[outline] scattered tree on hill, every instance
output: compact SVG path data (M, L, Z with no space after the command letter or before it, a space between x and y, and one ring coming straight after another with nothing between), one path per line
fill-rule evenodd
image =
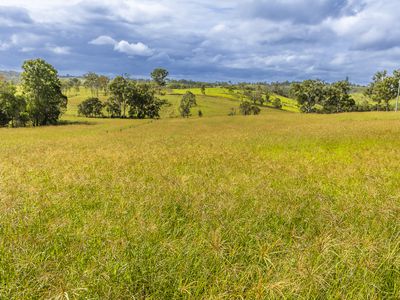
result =
M117 76L109 85L110 96L106 104L106 109L110 116L126 118L128 113L130 118L136 118L140 119L147 118L159 118L159 114L162 106L167 104L167 101L157 98L154 88L150 85L137 83L123 76Z
M89 98L84 101L78 105L78 114L87 117L100 117L103 115L102 112L104 106L102 102L97 98Z
M181 116L187 118L192 115L190 111L192 107L197 105L196 101L196 97L192 92L188 91L182 97L179 109Z
M243 100L245 101L242 101L239 108L242 115L256 115L260 114L261 111L259 107L253 103L247 100Z
M300 106L300 111L307 113L316 112L316 105L320 103L323 99L324 95L324 89L325 83L319 80L306 80L301 83L294 83L292 86L292 93L296 99Z
M199 117L203 117L203 112L200 110L198 110L198 115Z
M25 61L22 67L24 71L21 75L21 85L23 94L27 102L27 111L31 119L34 126L51 124L55 124L67 106L67 97L62 94L61 89L61 83L53 66L41 59L31 60Z
M378 104L376 109L379 109L379 105L383 102L385 106L386 111L390 110L389 102L394 99L397 95L398 91L400 76L400 71L393 71L393 76L388 75L387 71L378 72L374 75L373 80L368 87L366 93L367 96Z
M152 79L155 81L158 86L162 87L166 85L166 79L169 74L169 72L165 69L160 68L155 68L151 74Z
M275 97L272 102L272 106L275 108L280 109L282 108L282 103L280 98L276 97Z
M98 97L99 95L100 84L99 79L99 75L93 72L88 72L83 76L84 80L84 86L89 89L90 89L92 97L93 96L94 96Z
M99 89L103 91L104 95L107 95L108 93L108 88L110 81L110 79L106 76L102 75L98 77L98 83Z
M204 95L206 95L206 86L203 84L201 87L201 93Z
M6 126L11 124L12 127L19 126L24 126L27 122L29 117L26 111L26 103L25 99L21 96L16 96L16 87L11 84L6 82L0 81L0 126Z
M111 96L109 100L114 103L113 107L114 106L118 105L120 114L119 113L118 117L126 118L127 109L129 101L134 91L133 83L126 78L122 76L118 76L113 79L109 85L109 89ZM114 109L114 113L117 113L117 110Z
M324 97L322 102L323 110L324 112L331 113L348 112L354 110L356 104L354 100L350 95L351 86L348 80L344 80L325 86Z
M152 119L161 117L159 114L162 107L167 104L167 100L162 100L156 97L156 93L154 89L148 84L137 84L134 89L130 95L129 103L130 107L129 114L131 118L139 118L137 119L151 118Z
M72 86L74 89L77 94L80 91L81 81L77 78L72 78L70 81Z

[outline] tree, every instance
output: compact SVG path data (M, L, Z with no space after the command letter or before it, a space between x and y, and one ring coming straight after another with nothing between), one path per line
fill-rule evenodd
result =
M5 126L11 123L11 127L22 125L24 127L28 120L26 112L26 103L25 99L21 96L16 96L16 87L12 84L0 81L0 126Z
M99 87L100 89L99 75L93 72L88 72L83 76L84 80L84 85L85 87L90 89L92 97L93 96L99 96Z
M97 98L89 98L84 101L78 105L78 114L87 117L100 117L103 115L102 112L104 106L102 102Z
M111 97L105 102L104 106L107 112L109 117L114 118L119 118L121 115L121 111L120 106L117 102L113 97Z
M206 87L203 83L203 85L201 85L201 93L204 95L206 95Z
M378 72L374 75L373 80L367 88L366 95L374 101L378 103L378 105L384 102L385 107L387 112L390 109L389 104L390 100L394 99L397 95L399 84L400 71L393 71L393 76L388 76L387 71Z
M24 71L21 75L21 85L23 94L27 102L27 111L32 121L34 126L51 124L55 124L67 106L67 97L62 94L61 89L61 83L58 77L57 71L48 63L41 59L31 60L25 61L22 67Z
M134 91L134 83L129 81L128 79L123 76L118 76L113 79L109 85L109 90L111 94L109 101L113 101L117 106L118 104L120 115L117 116L125 119L128 106L129 99L133 97ZM114 109L113 112L115 113L118 111Z
M166 70L161 68L155 68L151 74L152 79L155 81L157 85L161 87L166 85L166 79L169 74L170 73Z
M106 96L108 93L108 87L110 80L107 76L102 75L98 77L98 85L99 87L103 92Z
M276 97L275 97L272 102L272 106L275 108L280 109L282 108L282 103L280 98Z
M357 105L350 95L351 86L348 80L343 80L345 81L340 81L326 86L324 92L324 96L323 100L321 104L325 112L332 113L346 112L353 111Z
M148 84L139 84L122 76L117 76L109 85L109 90L111 95L106 104L106 109L111 117L119 117L126 118L128 113L130 118L136 118L140 119L147 118L159 118L160 111L163 105L167 104L167 101L157 98L154 88Z
M300 106L300 110L303 112L308 113L314 112L316 110L315 106L321 102L324 96L324 89L325 83L319 80L306 80L301 83L296 83L292 84L291 91Z
M242 101L239 108L241 113L244 115L258 115L261 111L259 107L253 103L247 100L243 100L245 101Z
M182 97L179 109L181 116L187 118L192 115L191 114L190 110L192 107L197 105L196 101L196 97L192 92L188 91Z
M80 90L80 87L81 83L79 79L77 78L72 78L69 80L69 84L71 88L75 88L74 89L77 94Z
M129 116L132 118L137 118L141 119L148 118L154 119L155 118L160 118L159 114L162 107L168 103L166 100L161 100L155 96L156 94L155 90L148 84L134 85L133 89L129 95L129 106L130 104Z

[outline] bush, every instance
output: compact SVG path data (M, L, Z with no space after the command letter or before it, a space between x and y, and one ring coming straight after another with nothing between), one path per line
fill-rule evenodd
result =
M259 107L249 101L245 100L246 101L242 101L242 102L240 105L240 111L242 114L243 115L258 115L261 111Z
M236 109L235 108L231 108L229 114L228 112L228 116L235 116L236 114Z
M282 103L280 99L281 98L275 97L277 98L274 98L272 102L272 106L275 108L280 109L282 108Z
M82 116L89 117L102 117L103 115L102 111L104 106L102 102L97 98L89 98L84 101L78 105L78 114Z

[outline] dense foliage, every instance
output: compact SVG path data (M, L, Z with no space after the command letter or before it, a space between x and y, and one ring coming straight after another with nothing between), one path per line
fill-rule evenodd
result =
M102 102L97 98L88 98L88 99L84 101L78 105L78 114L82 116L89 117L100 117L103 115L102 111L104 106Z
M240 105L240 107L239 108L242 115L258 115L260 112L261 111L259 107L255 104L247 100L244 100Z
M110 82L109 87L110 96L105 105L107 111L110 117L127 118L127 117L140 119L149 118L159 118L159 114L162 106L167 104L167 102L156 97L156 92L150 84L137 83L123 76L117 76Z
M53 124L57 123L60 116L67 106L67 97L61 93L61 84L57 72L53 66L41 59L25 61L22 67L24 71L21 76L23 94L27 102L27 111L34 126Z
M54 124L58 122L60 116L65 110L67 106L67 97L61 92L61 84L56 71L53 66L41 59L25 61L22 67L24 71L21 75L21 86L19 94L16 87L10 82L0 81L0 126L24 126L28 124L35 126Z
M329 84L319 80L306 80L300 83L296 83L292 84L292 90L291 92L298 102L301 111L307 113L315 112L326 113L332 113L347 112L355 110L356 104L350 95L351 84L347 81L341 81Z
M28 120L28 116L26 110L26 101L22 96L16 95L16 88L13 84L2 81L0 81L0 126L5 126L9 124L13 127L18 126L24 126Z
M377 103L377 109L382 103L387 112L390 110L390 106L389 102L393 99L398 95L400 78L400 70L395 70L392 76L388 75L387 71L378 72L374 75L373 80L369 85L365 93L370 98Z

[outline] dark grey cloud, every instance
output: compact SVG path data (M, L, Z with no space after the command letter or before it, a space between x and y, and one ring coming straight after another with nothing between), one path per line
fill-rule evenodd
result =
M336 18L345 15L354 14L364 7L365 4L361 2L356 4L348 0L252 0L250 1L246 1L241 5L243 14L248 17L263 18L276 21L289 21L294 23L311 24L316 24L321 22L328 18Z
M26 9L18 7L8 6L0 6L0 25L9 27L10 26L26 25L29 24L33 23L33 21L29 15L28 11Z
M159 0L71 0L67 2L60 0L3 0L0 9L0 69L18 69L24 59L42 56L64 73L80 74L87 71L93 71L109 74L128 73L139 76L147 76L153 68L161 66L168 68L172 76L206 80L244 80L265 81L292 79L317 78L328 80L344 79L347 75L356 82L366 82L376 70L398 68L400 33L397 12L400 8L398 0L244 0L239 2L227 0Z

